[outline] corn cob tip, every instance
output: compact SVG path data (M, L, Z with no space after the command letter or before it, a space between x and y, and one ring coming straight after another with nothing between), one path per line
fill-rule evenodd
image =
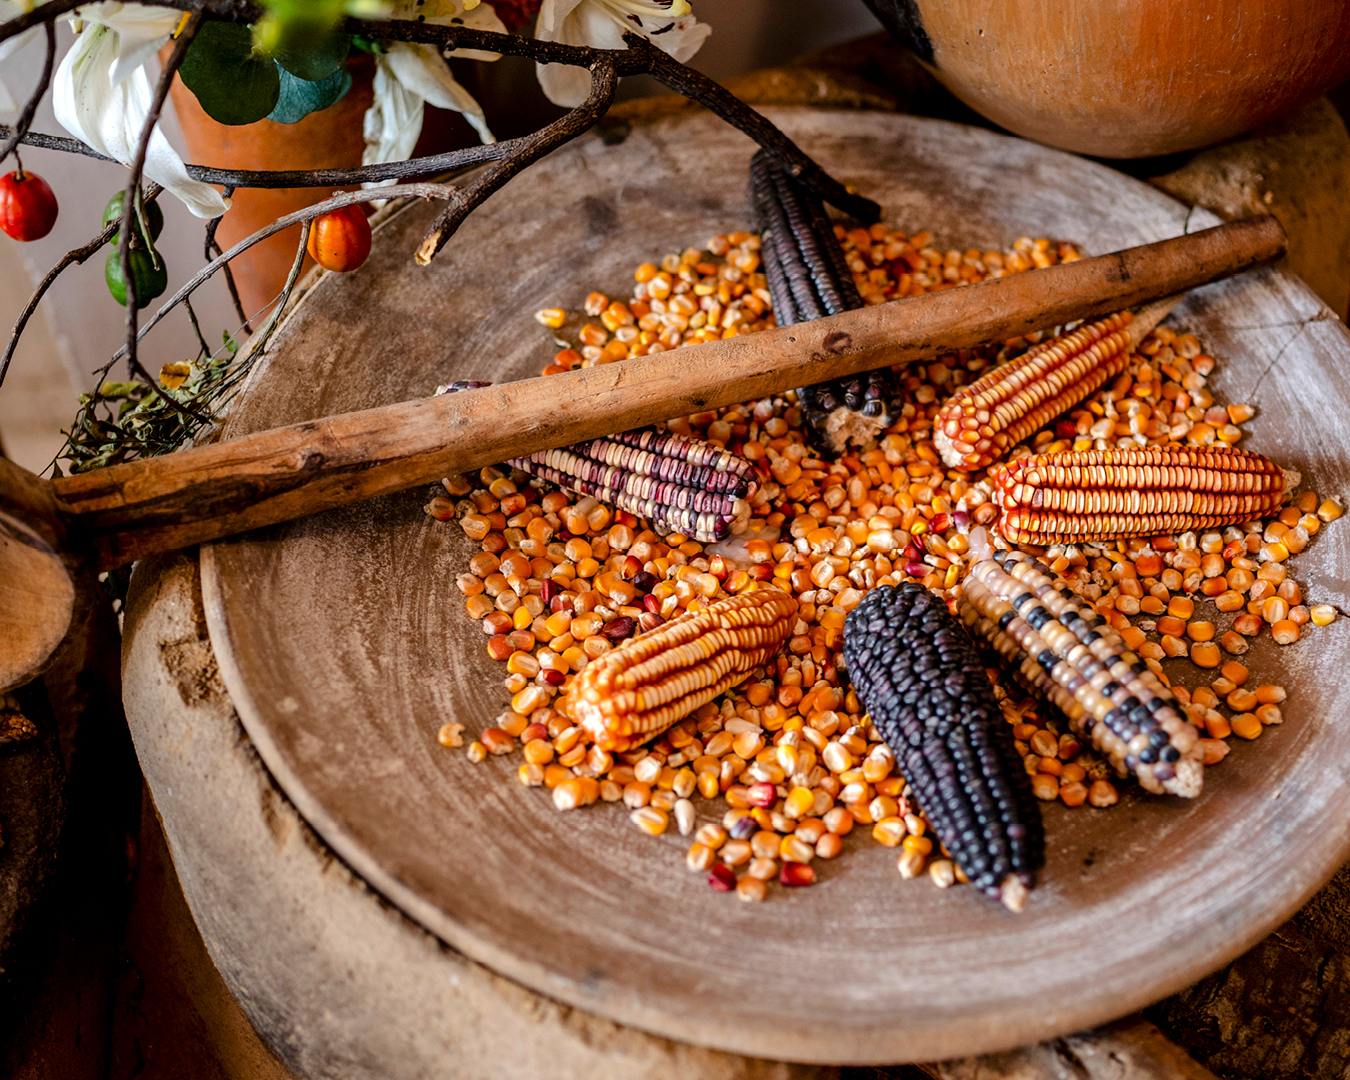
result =
M1179 293L1142 305L1133 314L1133 318L1126 330L1130 343L1131 350L1137 348L1150 333L1167 317L1184 298L1184 293Z
M1023 880L1016 876L1010 874L1003 882L1000 888L1000 900L1009 910L1015 913L1020 913L1024 908L1029 895L1029 888Z
M956 392L939 410L934 426L934 443L945 466L967 472L990 467L1015 446L1102 387L1127 368L1133 343L1128 331L1135 319L1129 311L1122 311L1074 328L1032 347L1006 364L1000 365Z

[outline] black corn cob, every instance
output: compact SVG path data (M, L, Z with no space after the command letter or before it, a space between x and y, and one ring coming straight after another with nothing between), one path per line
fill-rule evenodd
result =
M532 476L645 519L668 533L679 533L705 543L725 539L730 533L741 531L750 519L750 501L758 487L756 470L749 462L711 443L653 429L635 429L510 460L507 464ZM437 387L436 395L490 386L489 382L459 381Z
M850 680L938 836L974 886L1018 911L1044 860L1044 835L1038 803L974 643L940 598L914 583L873 588L845 620L844 655Z
M775 162L761 151L752 158L750 195L761 240L761 255L778 326L808 321L864 306L822 203L785 174ZM896 392L891 370L882 369L801 388L796 392L805 419L828 450L841 454L850 443L863 448L873 446L882 431L894 420L890 407Z

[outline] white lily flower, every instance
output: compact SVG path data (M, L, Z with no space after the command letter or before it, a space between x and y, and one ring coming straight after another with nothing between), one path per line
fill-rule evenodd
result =
M627 49L623 34L636 31L678 61L686 62L697 52L711 31L711 26L696 21L687 0L543 0L535 35L541 40L604 49ZM586 69L559 64L537 65L538 78L546 96L555 104L573 108L583 103L590 91L590 75Z
M119 32L103 24L87 25L63 59L53 79L52 97L56 119L68 132L102 154L126 165L131 164L152 99L150 82L142 65L123 72L121 82L113 84L111 72L123 50ZM229 205L216 188L193 179L157 125L149 142L143 173L180 198L195 216L208 219L223 214ZM142 47L133 45L128 54Z
M153 57L163 45L169 41L182 19L182 13L176 10L151 7L140 4L106 0L78 8L71 14L72 24L89 23L104 26L117 32L117 56L112 65L110 75L112 85L117 86Z
M38 24L0 43L0 63L12 56L31 42L42 32L42 27ZM8 22L25 14L34 7L36 0L0 0L0 23ZM19 110L20 104L14 98L5 83L0 78L0 111L9 112Z
M386 53L378 54L373 89L375 97L364 119L364 165L405 160L411 157L422 128L425 103L463 114L485 143L495 142L480 105L454 77L436 46L392 41ZM425 22L461 25L475 29L505 32L505 27L489 4L474 0L398 0L391 13L394 18L416 18ZM455 52L456 57L495 61L499 54L467 49Z

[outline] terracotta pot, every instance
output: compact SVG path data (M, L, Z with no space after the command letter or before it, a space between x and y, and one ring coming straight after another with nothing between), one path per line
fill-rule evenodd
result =
M1144 157L1197 148L1237 136L1320 95L1350 75L1350 0L1075 0L1035 5L993 0L865 0L894 36L910 48L956 96L991 120L1019 134L1065 149L1110 158Z
M373 100L374 59L362 54L347 61L354 85L340 102L290 125L265 120L242 126L223 125L210 118L178 78L171 86L171 98L186 141L187 159L194 164L229 169L271 171L352 167L360 165L364 146L362 130L364 115ZM300 234L299 225L264 240L231 262L245 312L253 314L277 297L292 266ZM270 189L242 189L235 192L231 208L218 227L217 237L224 250L280 217L329 197L335 189L324 187ZM427 106L422 131L413 156L426 156L477 142L476 134L459 115ZM307 256L306 270L314 264Z
M363 150L362 120L372 98L373 59L363 56L349 62L354 85L340 102L290 125L265 120L242 126L223 125L210 118L178 78L170 88L173 105L183 131L189 162L205 166L249 170L280 170L352 167L360 164ZM277 296L292 265L300 233L298 225L254 246L231 263L245 311L252 315ZM274 220L332 195L329 188L285 188L281 189L241 189L234 193L231 209L222 220L216 234L223 250Z

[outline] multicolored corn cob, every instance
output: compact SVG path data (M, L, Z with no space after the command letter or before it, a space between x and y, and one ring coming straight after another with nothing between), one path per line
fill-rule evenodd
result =
M588 663L576 677L560 707L589 732L596 744L607 751L620 752L639 746L741 682L770 659L791 636L796 625L797 601L790 595L770 586L714 602L704 609L683 614Z
M781 326L804 322L863 306L843 253L822 203L785 174L773 159L760 152L752 159L750 193L761 244L761 254L777 323ZM827 449L839 454L849 445L869 448L892 421L891 406L896 390L889 368L800 388L796 393L805 418Z
M941 408L935 422L934 442L945 465L965 471L984 469L1004 456L1008 450L1087 398L1126 369L1134 349L1174 307L1178 298L1171 297L1143 306L1135 315L1125 310L1039 343L1008 363L996 367L975 382L957 391Z
M712 443L642 428L510 460L509 465L538 478L648 520L656 528L707 543L725 539L728 534L742 531L750 519L750 501L758 487L754 466ZM438 394L490 386L487 382L460 381L436 388Z
M1044 862L1044 837L1039 807L976 647L944 602L915 583L873 588L844 621L844 655L850 679L872 721L896 756L897 762L942 843L976 887L1018 911Z
M1199 795L1203 784L1202 751L1196 729L1185 718L1179 702L1104 619L1062 579L1032 558L1016 551L998 551L974 563L964 585L958 613L971 632L986 641L1009 663L1024 686L1057 706L1077 734L1090 740L1122 777L1132 773L1147 791L1189 797ZM986 545L982 529L972 532L972 552Z
M750 499L757 487L753 465L710 443L644 428L511 460L510 465L548 482L593 497L609 505L648 520L665 531L679 533L702 542L713 542L744 529L751 514Z
M1282 506L1286 483L1281 468L1262 455L1229 447L1170 447L1157 448L1090 450L1024 457L990 473L995 503L1002 512L996 529L1011 544L1043 545L1154 536L1215 528L1261 518Z
M941 408L935 421L934 443L945 465L962 470L981 470L1001 458L1011 448L1086 398L1125 369L1133 341L1125 329L1134 316L1123 311L1041 343L1010 362L996 367L972 384L957 391Z

